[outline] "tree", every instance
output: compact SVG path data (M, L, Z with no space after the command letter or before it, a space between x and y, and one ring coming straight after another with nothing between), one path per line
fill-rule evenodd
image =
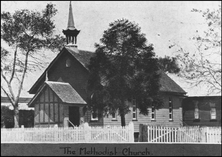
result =
M141 33L141 29L138 25L131 22L126 19L122 19L109 24L109 28L104 33L102 38L100 39L101 43L96 45L96 51L95 56L91 59L88 67L90 72L88 83L88 90L92 92L89 102L90 106L94 111L98 109L100 112L112 114L117 111L121 118L121 125L125 127L125 116L129 111L129 105L125 102L135 99L137 103L137 107L141 114L148 115L148 109L152 104L158 108L162 105L162 100L159 95L159 82L160 76L158 64L158 59L156 58L151 44L147 46L145 35Z
M160 57L158 59L159 67L162 71L170 73L177 74L180 72L180 68L178 64L177 58L175 57L165 56L164 58Z
M181 45L175 44L171 45L170 48L175 47L177 48L178 55L176 57L180 63L180 67L181 71L178 75L186 79L191 85L196 86L200 85L202 86L206 85L208 89L208 94L214 94L221 93L221 5L215 10L210 10L208 9L204 11L195 9L191 11L199 14L200 12L206 21L207 29L202 33L197 30L195 35L191 38L193 42L194 40L195 49L193 52L183 48Z
M43 66L42 60L38 57L44 54L43 49L49 49L53 50L61 48L62 44L57 43L63 43L65 39L58 35L53 36L53 32L55 27L54 23L52 19L56 14L57 10L55 8L53 4L47 4L45 9L41 12L35 11L30 11L26 9L15 11L15 13L13 14L6 12L1 13L1 40L5 42L5 46L1 47L1 79L5 82L1 82L1 89L8 97L14 109L14 127L19 127L19 112L18 107L19 99L22 89L26 73L30 70L35 70L35 68ZM16 87L12 86L16 83Z

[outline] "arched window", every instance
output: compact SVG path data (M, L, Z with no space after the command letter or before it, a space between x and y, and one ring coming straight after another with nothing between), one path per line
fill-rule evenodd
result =
M66 60L66 67L70 67L71 65L71 61L68 57Z

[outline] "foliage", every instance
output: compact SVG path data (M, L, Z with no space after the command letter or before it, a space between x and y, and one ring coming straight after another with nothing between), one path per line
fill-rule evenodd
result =
M10 110L8 106L1 106L1 128L13 128L14 126L14 120L13 116L14 114L13 110ZM34 111L32 110L20 110L19 112L19 116L20 126L23 125L25 126L23 127L34 127Z
M96 44L96 54L90 61L89 67L90 74L88 84L88 88L92 93L90 100L90 104L93 109L97 109L104 112L106 114L107 112L111 114L116 111L118 111L121 118L121 126L125 125L125 116L129 111L129 104L124 101L129 100L136 99L138 110L139 108L141 114L148 115L148 108L153 104L157 108L162 105L162 101L159 95L159 81L160 75L158 71L158 61L153 50L153 45L146 45L146 39L139 26L125 19L121 19L109 24L109 28L105 31L101 40L101 44Z
M4 41L5 45L2 45L1 50L1 79L5 82L1 84L1 89L9 98L11 103L14 108L15 116L15 127L18 127L18 103L26 73L30 70L35 70L36 67L44 67L44 61L39 58L45 55L45 51L41 51L44 49L50 49L52 50L61 49L64 38L58 35L53 36L55 26L53 19L57 12L53 4L47 4L45 9L40 12L36 11L32 11L25 9L16 11L12 14L8 12L1 13L1 39ZM14 84L19 85L14 88Z
M179 76L186 78L188 82L195 86L201 85L207 85L208 94L214 94L221 93L221 5L215 10L210 10L208 9L204 11L195 9L191 10L193 12L202 14L202 17L205 18L206 22L207 29L203 33L197 30L195 35L191 38L195 43L195 51L190 51L185 49L181 46L176 44L170 46L173 47L178 47L178 53L177 58L180 63L181 72Z
M167 72L177 74L180 72L180 68L177 62L177 58L176 57L172 57L166 56L164 58L160 57L158 58L159 68L165 72Z
M1 106L1 129L2 127L7 128L13 128L14 125L13 112L14 111L10 110L8 106Z

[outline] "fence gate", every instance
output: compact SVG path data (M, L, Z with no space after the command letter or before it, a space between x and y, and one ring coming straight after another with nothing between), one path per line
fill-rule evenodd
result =
M127 132L127 130L122 130L114 128L104 127L106 128L98 129L98 128L96 129L92 128L91 131L91 142L105 142L103 141L112 142L128 142L129 140L129 136Z
M87 141L94 142L133 142L134 140L134 128L133 123L129 123L129 125L124 127L117 126L113 126L95 127L89 127L87 123L84 127L86 131L85 133Z
M177 134L178 129L176 128L165 127L157 126L148 126L147 130L148 134L148 142L176 142Z

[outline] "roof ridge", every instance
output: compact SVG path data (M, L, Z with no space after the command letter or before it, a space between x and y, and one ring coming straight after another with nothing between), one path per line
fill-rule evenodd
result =
M67 82L64 82L54 81L46 81L44 82L49 83L62 84L68 84L71 85Z
M95 53L95 51L86 50L80 49L77 50L82 51L93 53Z

